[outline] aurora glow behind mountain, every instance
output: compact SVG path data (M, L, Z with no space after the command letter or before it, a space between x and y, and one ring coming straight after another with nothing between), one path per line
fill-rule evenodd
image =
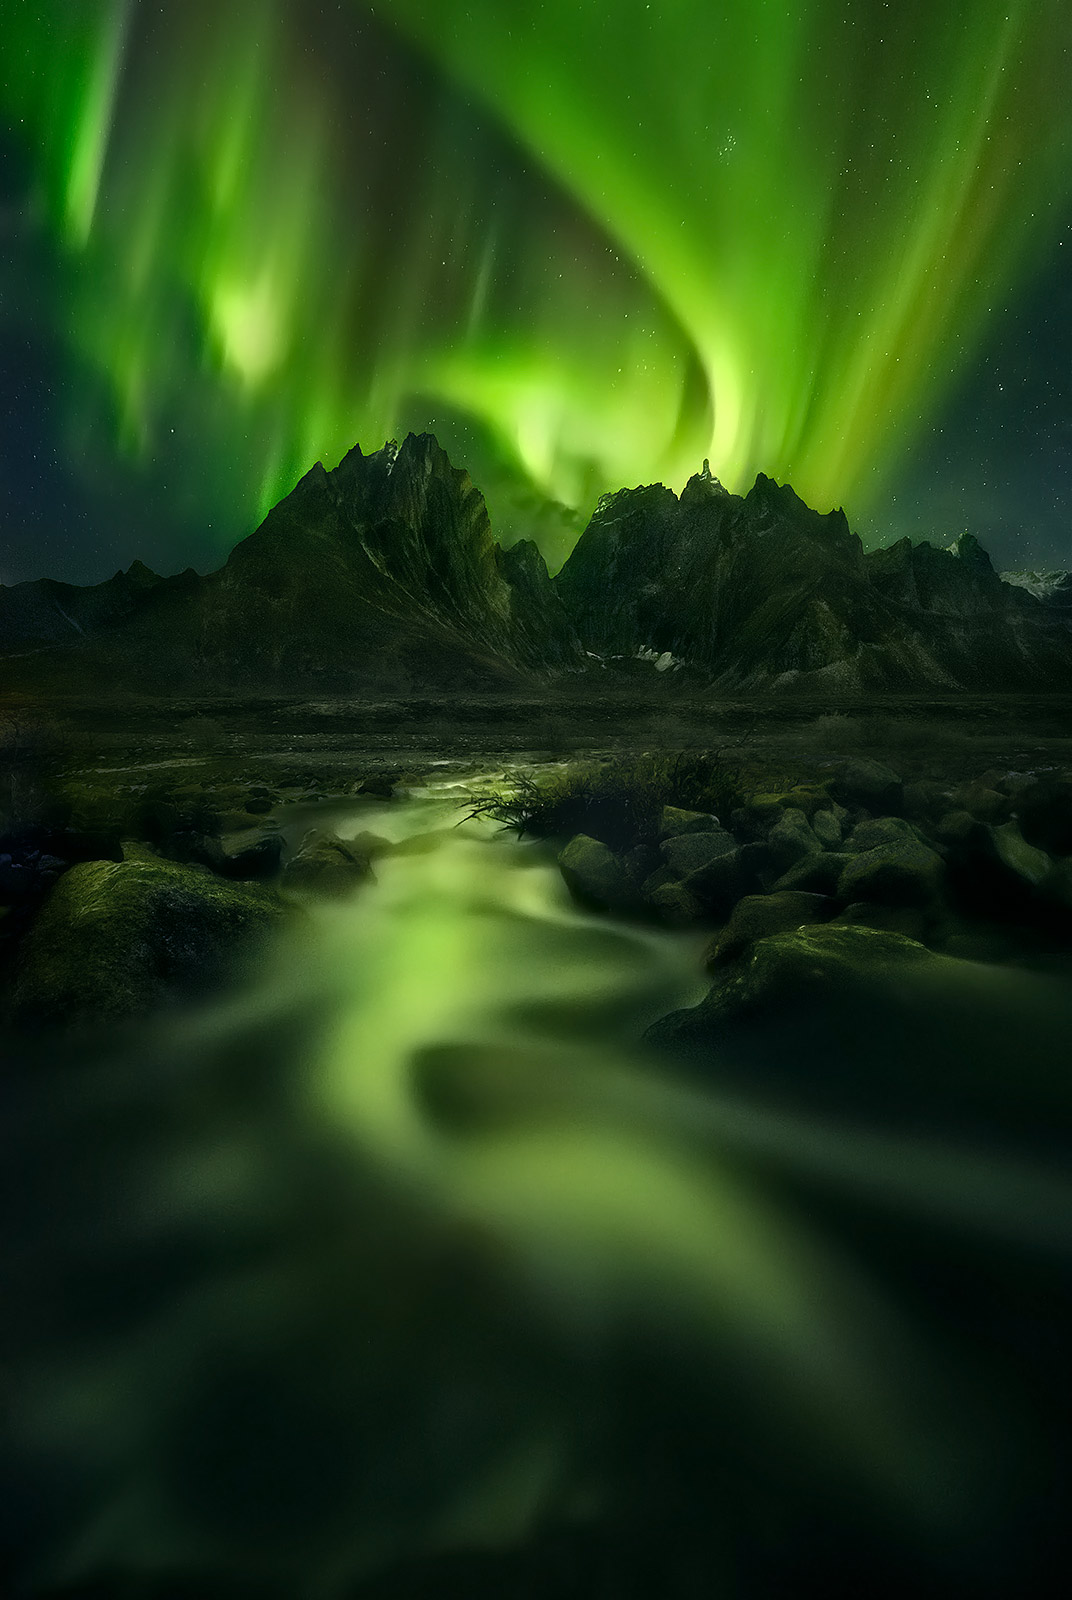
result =
M480 451L551 498L582 507L620 484L660 479L678 489L704 456L731 489L746 487L759 469L792 484L809 504L865 510L974 353L988 322L1058 226L1072 186L1072 121L1063 73L1070 15L1062 0L753 0L506 4L498 0L391 0L326 7L299 0L61 0L44 8L0 0L0 110L26 157L41 204L20 226L51 238L57 266L38 313L64 355L63 448L71 462L115 450L134 474L149 460L189 514L244 532L316 459L335 460L354 442L428 425L464 460ZM542 540L552 564L568 552L569 534Z

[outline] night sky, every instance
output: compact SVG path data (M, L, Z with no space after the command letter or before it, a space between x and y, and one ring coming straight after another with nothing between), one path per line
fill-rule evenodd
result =
M430 428L484 489L503 541L533 531L556 566L600 492L658 478L678 489L704 458L729 487L744 491L759 470L790 483L819 510L840 503L868 543L977 532L1002 568L1072 566L1072 9L1066 0L360 0L0 0L0 582L47 576L95 582L139 556L160 571L213 567L317 458L332 466L354 441L371 450L408 428Z

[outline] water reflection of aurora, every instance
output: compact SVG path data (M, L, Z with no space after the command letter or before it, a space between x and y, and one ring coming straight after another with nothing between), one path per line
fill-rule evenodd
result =
M4 1365L13 1377L7 1534L45 1549L44 1570L68 1580L101 1571L240 1572L283 1594L341 1593L354 1577L428 1550L517 1543L552 1524L608 1529L635 1553L685 1549L746 1594L759 1521L777 1551L801 1537L798 1518L850 1553L859 1528L954 1568L966 1589L1017 1546L1019 1496L1030 1495L1034 1441L1051 1423L1027 1413L1016 1343L991 1346L984 1328L997 1303L1054 1316L1067 1267L1072 1193L1048 1155L991 1127L949 1132L917 1092L900 1129L784 1105L760 1082L686 1080L632 1044L647 1020L694 997L695 949L574 912L552 867L523 846L488 843L478 827L433 835L430 848L384 862L376 888L318 912L231 1000L183 1019L179 1045L153 1034L79 1066L38 1063L11 1084L15 1205L5 1230L10 1299ZM1050 990L1041 980L971 968L969 1004L1017 1023L1022 1059L1004 1066L1012 1122ZM917 1003L936 1023L965 970L950 962L950 980ZM1066 1094L1055 1084L1045 1116L1056 1140ZM994 1063L975 1041L983 1094ZM966 1346L956 1284L969 1283Z

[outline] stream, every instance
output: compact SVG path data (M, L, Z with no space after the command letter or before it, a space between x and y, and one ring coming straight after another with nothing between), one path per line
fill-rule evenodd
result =
M392 801L287 809L279 821L292 846L312 824L397 844L350 899L318 904L225 996L108 1041L79 1065L40 1061L8 1085L4 1368L7 1409L0 1530L31 1595L124 1573L222 1577L241 1594L339 1596L412 1559L526 1546L550 1528L600 1529L624 1562L691 1560L746 1597L778 1579L781 1547L862 1572L883 1548L892 1573L952 1562L972 1595L1032 1544L1033 1523L1005 1501L1052 1480L1011 1334L1001 1332L1009 1283L1038 1310L1066 1288L1072 1190L1061 1177L992 1149L955 1151L929 1140L825 1123L680 1074L640 1045L648 1023L703 996L702 937L591 915L572 902L548 848L463 815L485 778L443 776ZM994 1322L966 1371L961 1327Z

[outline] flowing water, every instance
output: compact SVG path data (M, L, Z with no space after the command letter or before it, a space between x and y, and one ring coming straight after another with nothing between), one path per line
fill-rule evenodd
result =
M1054 1485L1052 1430L1036 1414L1053 1382L1072 1235L1072 1187L1052 1157L926 1128L832 1118L741 1090L740 1074L687 1076L642 1049L647 1024L703 995L699 938L585 914L570 899L548 851L464 816L464 785L447 778L389 804L357 803L330 818L343 837L368 830L399 845L352 898L316 906L221 999L86 1048L83 1060L35 1058L7 1079L4 1542L27 1594L119 1573L205 1575L269 1595L335 1595L423 1553L518 1546L558 1527L603 1531L628 1571L654 1559L660 1594L693 1594L676 1563L725 1594L804 1593L809 1559L837 1594L832 1551L850 1575L878 1549L911 1553L906 1573L957 1573L962 1593L995 1593L1041 1539L1032 1517ZM1014 977L1008 1005L1024 1018L1050 993ZM284 826L297 839L310 819L296 812Z

